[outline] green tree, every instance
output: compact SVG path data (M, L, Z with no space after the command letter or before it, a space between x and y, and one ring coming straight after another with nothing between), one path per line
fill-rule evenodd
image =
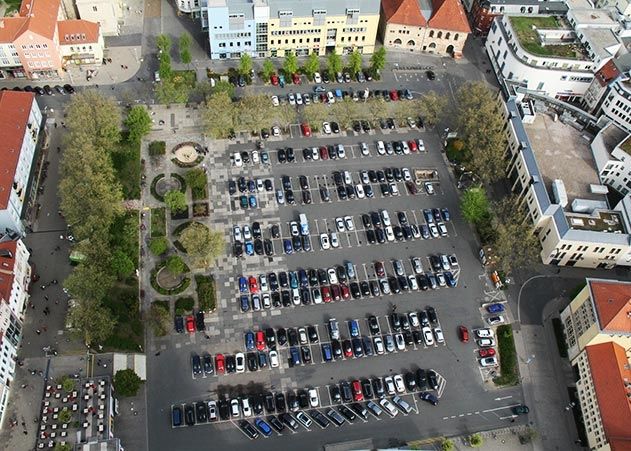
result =
M183 231L180 236L180 241L182 245L186 250L188 254L193 260L196 267L204 267L209 266L210 262L222 254L225 249L225 240L222 232L212 231L205 226L201 224L194 222Z
M87 144L100 151L112 152L116 149L121 137L120 130L121 112L113 97L107 97L95 90L90 89L73 95L66 111L66 123L67 129L63 139L67 148L74 143L79 147Z
M272 75L276 73L276 69L272 61L268 58L263 62L261 74L262 72L262 78L266 81L264 82L269 82Z
M172 213L178 213L186 211L187 207L187 203L185 195L181 191L177 190L171 190L165 194L164 199L167 206Z
M286 75L288 76L298 72L298 61L296 55L292 51L286 50L285 53L285 58L283 64L283 69Z
M163 83L170 80L172 73L171 58L169 53L164 52L160 54L159 61L159 68L158 70L161 81Z
M198 190L203 190L206 186L207 182L207 178L206 174L204 170L200 168L195 168L188 171L185 175L185 179L187 183L193 190L197 189Z
M128 130L128 139L132 142L138 142L151 130L152 124L151 118L145 107L140 105L135 105L130 110L125 121L125 125Z
M113 272L117 275L119 279L123 280L130 276L136 268L134 262L124 252L118 249L113 252L111 259L111 267Z
M243 75L244 76L249 76L249 75L252 70L253 66L252 57L247 53L243 53L241 56L238 69L239 74Z
M511 196L503 199L492 206L496 214L492 222L494 233L493 247L498 263L498 269L508 274L517 269L530 267L536 263L541 247L538 237L534 233L533 227L524 211L520 206L520 202L516 196Z
M56 451L71 451L72 449L70 444L66 443L57 442L54 447L53 450Z
M186 33L180 34L179 43L179 47L180 59L183 64L190 64L192 59L190 50L190 46L192 41L190 34Z
M182 103L186 103L188 100L191 93L191 89L186 83L176 83L170 79L163 79L161 83L157 84L155 91L158 102L163 104Z
M459 135L465 142L468 150L465 165L477 175L486 183L491 183L505 177L505 164L504 156L507 144L504 132L505 122L501 113L496 94L483 82L467 82L459 89L456 98L458 107L457 118Z
M165 336L169 333L171 326L171 318L168 309L163 308L160 304L154 302L151 306L149 312L149 322L152 327L154 334L159 337Z
M322 103L313 103L309 105L305 105L302 113L304 120L308 122L315 131L318 131L321 127L322 123L328 119L330 111L327 105Z
M441 443L441 447L442 451L453 451L455 447L453 441L447 438L444 438Z
M240 100L236 106L235 123L235 128L257 132L269 125L270 119L274 115L273 107L267 95L246 95Z
M212 90L213 94L220 93L224 93L231 99L234 97L235 93L235 88L233 84L228 82L229 81L218 80Z
M398 101L396 102L390 102L386 104L386 107L389 112L389 117L393 117L398 122L402 124L406 123L406 119L409 117L413 117L417 114L418 110L417 104L413 101Z
M474 433L468 437L469 442L472 447L477 447L475 448L482 446L483 443L483 439L480 433Z
M462 195L460 206L463 216L467 221L473 224L478 224L488 219L490 214L489 207L489 201L483 188L469 188Z
M149 245L149 249L154 255L158 256L166 253L169 247L169 243L166 237L158 237L152 239Z
M423 118L426 125L431 126L436 125L444 116L448 104L446 96L438 95L435 91L430 91L427 93L423 94L420 100L414 103L418 106L418 111Z
M380 96L378 97L370 97L366 103L366 105L371 120L375 122L385 118L389 117L389 110L386 101Z
M334 48L327 58L327 68L331 79L335 79L336 74L342 71L343 62L341 58L336 52Z
M351 125L354 120L358 119L359 115L359 108L357 103L353 101L349 96L347 98L337 101L331 106L332 111L332 115L337 118L339 124L342 129L348 129Z
M113 383L117 395L124 397L135 396L142 384L142 379L137 375L133 369L125 369L123 370L118 370L114 376Z
M167 258L166 263L166 268L172 275L177 276L185 272L186 266L182 258L176 255L172 255Z
M348 68L351 74L354 75L358 72L360 72L362 68L362 54L355 50L348 55Z
M311 53L307 59L303 67L303 71L307 76L311 81L315 73L319 71L320 67L320 63L318 55L315 53Z
M87 263L83 263L74 268L74 269L64 282L64 286L72 297L77 299L99 301L103 299L114 284L115 280L110 268L91 262L88 259Z
M297 110L292 106L288 104L283 104L274 108L273 113L274 119L279 126L284 129L288 129L290 124L293 124L297 122L298 118Z
M212 95L205 104L202 112L202 116L205 132L213 138L219 139L227 137L230 130L234 128L235 107L229 95L224 92L219 92Z
M374 76L378 75L381 70L385 67L386 59L386 51L385 47L381 46L373 53L370 59L370 69L373 75Z
M67 423L71 420L72 416L72 412L66 407L65 407L59 412L59 416L58 418L60 423Z
M156 37L156 44L159 50L163 53L169 53L172 45L172 41L170 36L169 35L161 34Z
M70 308L69 313L70 322L82 336L84 343L89 346L95 343L102 343L110 337L113 332L116 325L116 321L108 309L104 307L100 301L90 300L78 300L78 298Z

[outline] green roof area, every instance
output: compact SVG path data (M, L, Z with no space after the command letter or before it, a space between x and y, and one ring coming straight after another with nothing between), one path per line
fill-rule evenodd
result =
M531 54L540 56L555 57L574 59L581 59L581 53L576 51L573 45L550 45L542 46L536 29L555 29L564 28L555 17L549 16L530 17L520 16L511 16L509 18L512 26L522 47Z
M620 148L628 154L631 155L631 136L628 136L619 146Z

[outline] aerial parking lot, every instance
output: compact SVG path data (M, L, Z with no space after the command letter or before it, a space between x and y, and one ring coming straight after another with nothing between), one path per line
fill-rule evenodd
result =
M490 381L498 368L491 326L508 321L508 312L487 308L497 296L476 256L478 249L470 229L460 216L456 189L441 150L440 136L434 130L405 123L390 128L387 121L334 134L338 124L326 123L318 133L297 125L288 133L275 132L265 139L229 145L224 156L228 177L213 182L230 209L224 231L229 244L225 267L218 268L218 295L224 302L211 321L217 333L204 339L205 332L173 334L174 349L162 360L174 379L161 395L160 420L167 428L159 432L159 446L212 443L234 449L248 449L254 446L272 449L295 446L295 439L305 438L299 446L318 450L325 444L376 436L399 441L430 437L499 426L517 418L511 410L522 402L517 388L497 390Z

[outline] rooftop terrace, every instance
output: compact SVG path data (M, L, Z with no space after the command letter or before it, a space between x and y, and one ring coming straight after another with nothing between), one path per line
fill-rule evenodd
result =
M566 217L571 228L579 230L586 230L602 232L620 233L624 233L625 231L622 218L619 212L612 211L596 211L591 215L572 213L566 213Z
M585 56L581 44L577 42L562 44L543 44L537 31L547 29L560 30L569 29L566 25L553 16L509 16L510 23L522 48L531 54L546 57L554 57L570 59L584 60Z

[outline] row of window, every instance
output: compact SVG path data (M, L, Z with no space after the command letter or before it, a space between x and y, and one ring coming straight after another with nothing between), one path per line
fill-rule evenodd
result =
M52 61L48 61L44 62L42 61L28 61L27 63L28 67L33 68L52 68L53 66Z
M37 49L44 48L44 49L48 48L47 44L34 44L36 45L31 44L29 45L22 45L22 48L23 50L36 48Z
M251 37L252 34L248 32L249 33L226 33L216 34L215 37L216 40L225 40L241 38L247 38Z
M50 56L49 52L39 52L35 53L35 52L31 54L30 52L25 52L24 55L25 58L39 58L50 57Z
M439 31L435 33L435 30L430 30L428 36L428 37L432 38L435 37L438 39L443 39L443 32ZM398 32L400 34L404 34L408 35L410 34L410 30L403 29L399 29ZM445 39L451 39L451 32L446 32L444 38ZM458 41L459 37L459 33L455 33L453 37L453 41Z

